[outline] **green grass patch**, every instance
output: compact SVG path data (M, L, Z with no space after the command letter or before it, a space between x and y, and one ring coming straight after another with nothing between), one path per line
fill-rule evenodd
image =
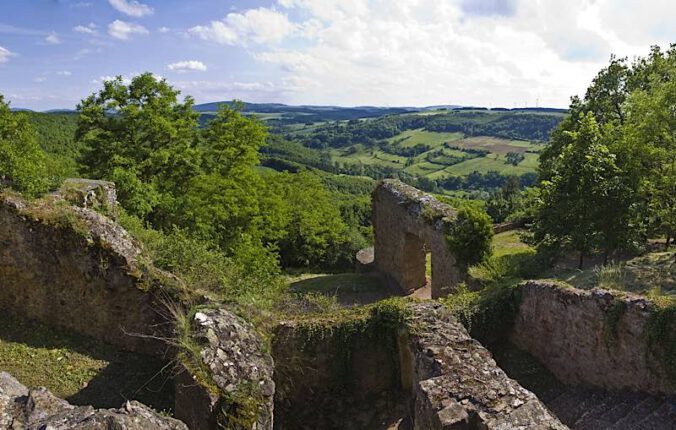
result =
M98 408L120 407L126 400L136 399L161 411L172 412L173 398L172 368L162 361L143 355L122 352L103 342L71 332L52 328L37 322L13 317L3 313L0 317L0 371L7 371L29 388L44 386L57 396L79 405L91 405Z
M290 280L291 303L285 302L286 312L293 311L302 313L315 310L327 310L336 309L336 305L341 306L353 306L373 303L391 296L392 292L384 285L375 273L344 273L340 274L323 274L303 275Z

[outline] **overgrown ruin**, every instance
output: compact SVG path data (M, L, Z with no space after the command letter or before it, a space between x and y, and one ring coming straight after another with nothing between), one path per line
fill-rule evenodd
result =
M6 193L0 201L0 307L3 311L68 329L173 364L174 420L132 400L114 410L72 406L37 387L25 387L8 375L0 374L0 428L85 428L99 422L102 428L143 429L306 429L457 429L674 428L676 383L673 359L663 342L675 328L659 319L659 309L644 298L596 290L588 292L545 281L528 281L500 299L514 314L500 314L492 339L510 340L540 361L558 385L551 391L524 388L530 376L512 369L508 360L493 360L491 340L476 341L445 306L437 302L394 299L333 314L289 318L277 323L268 349L252 325L205 297L191 297L192 307L185 303L182 281L146 262L141 248L114 220L91 209L91 187L87 187L87 208L73 206L58 195L32 203ZM462 275L446 245L445 225L453 222L455 211L428 195L390 179L380 184L374 193L375 267L398 292L410 292L425 284L425 252L432 252L432 297L451 294ZM186 311L192 354L176 346L176 322L167 306Z
M431 252L431 268L432 274L431 297L436 298L448 295L462 278L454 257L449 250L445 236L447 225L454 221L456 214L451 207L438 201L428 194L395 180L383 180L373 192L374 260L374 267L392 287L406 293L410 293L426 285L426 253Z

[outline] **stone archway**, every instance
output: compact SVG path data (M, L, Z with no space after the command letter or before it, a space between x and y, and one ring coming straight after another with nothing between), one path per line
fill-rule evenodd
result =
M391 287L407 294L425 286L425 252L432 252L432 274L431 297L435 298L447 295L455 290L456 286L462 279L462 274L455 264L455 259L448 249L445 237L446 226L455 220L457 213L448 205L444 204L427 194L397 180L383 180L373 192L373 221L375 241L374 246L374 265L376 270L381 273Z

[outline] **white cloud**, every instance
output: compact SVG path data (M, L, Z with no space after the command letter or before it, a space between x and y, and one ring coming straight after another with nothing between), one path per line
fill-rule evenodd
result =
M80 33L93 35L97 33L97 29L96 31L97 26L93 23L90 23L86 26L82 25L78 25L74 27L73 26L73 31Z
M128 40L131 35L137 34L144 35L150 32L144 27L138 24L119 20L116 20L108 25L108 34L115 38L122 40Z
M258 44L275 43L279 42L294 32L297 26L290 22L286 14L267 8L262 7L255 9L251 9L243 13L229 13L222 21L213 21L209 24L204 26L196 26L188 30L189 33L202 39L221 44L232 45L245 45L251 42Z
M37 83L42 83L48 80L47 79L46 77L37 77L32 80Z
M59 38L57 34L52 33L52 34L49 35L45 37L44 42L51 45L57 45L62 43L61 39Z
M154 9L145 4L139 2L135 0L127 1L129 0L108 0L111 6L120 12L133 17L142 17L147 15L151 15L154 13Z
M116 76L104 75L103 76L99 76L98 78L92 80L91 83L97 85L102 85L104 82L116 80ZM124 85L129 85L133 76L122 76L122 81Z
M0 47L0 63L4 63L8 61L9 61L9 57L12 56L12 53L7 49L1 46Z
M259 46L248 44L249 53L258 61L277 68L278 79L275 84L285 89L286 101L292 103L310 103L404 105L455 103L514 107L534 104L538 98L541 106L567 106L570 95L582 93L598 70L605 65L611 52L629 56L647 53L650 43L667 44L676 37L676 4L667 0L658 0L661 16L657 17L637 0L622 0L635 6L628 10L609 0L487 0L482 3L464 0L278 0L276 15L294 17L285 36L275 38L276 46L264 39L256 42L250 32L233 25L259 8L237 13L238 21L227 18L190 31L203 38L231 45L244 45L254 40ZM624 30L635 17L640 29ZM289 37L305 37L303 42L285 43ZM630 35L635 31L651 41L638 43L640 37ZM621 14L622 18L608 18L612 13ZM657 23L658 32L650 23Z
M170 31L169 27L163 26L158 29L158 31L161 33L166 33Z
M57 71L55 75L62 76L68 77L72 75L72 72L65 70L63 71Z
M187 61L183 61L177 62L167 65L167 69L178 72L195 71L207 71L207 66L203 62L195 60L189 60Z

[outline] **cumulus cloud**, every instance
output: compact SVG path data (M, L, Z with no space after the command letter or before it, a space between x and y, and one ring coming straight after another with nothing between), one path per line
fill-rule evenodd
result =
M188 30L189 33L204 40L227 45L245 45L249 43L262 44L279 42L294 32L297 26L290 22L286 14L267 8L261 7L256 9L250 9L243 13L229 13L223 20L213 21L207 25L195 26Z
M90 23L86 26L82 25L78 25L74 27L73 26L73 31L84 34L87 34L92 35L97 33L97 27L94 23Z
M207 66L203 62L195 60L190 60L186 61L181 61L177 62L167 65L167 69L173 71L179 72L194 71L207 71Z
M139 2L135 0L127 1L129 0L108 0L111 6L120 12L130 16L139 18L148 15L152 15L154 12L153 8L145 4Z
M58 35L53 33L45 37L44 41L46 44L53 45L57 45L62 43L62 42Z
M63 71L58 71L57 70L56 75L61 76L68 77L72 75L72 72L65 70Z
M108 25L108 34L113 37L122 40L128 40L131 36L135 34L144 35L150 33L146 28L139 24L117 20L116 20Z
M12 54L9 50L1 46L0 47L0 63L2 63L7 62Z
M277 0L278 14L294 17L289 23L292 29L286 36L307 38L301 43L264 43L249 46L249 51L257 61L276 67L290 94L287 102L298 103L371 104L393 105L458 103L513 107L535 104L537 98L541 105L566 106L571 95L581 93L595 74L606 62L611 52L624 55L647 52L649 42L638 48L617 35L621 25L603 25L612 0L550 0L543 2L520 0L345 0ZM224 44L241 44L241 39L227 19L220 22L224 29L220 34ZM633 12L614 7L616 13L635 14L642 9L638 4ZM664 16L676 16L676 6L672 6L670 15L665 8ZM676 33L676 28L665 23L664 30ZM656 41L667 42L669 37L664 36ZM249 11L241 11L238 16L247 16Z

